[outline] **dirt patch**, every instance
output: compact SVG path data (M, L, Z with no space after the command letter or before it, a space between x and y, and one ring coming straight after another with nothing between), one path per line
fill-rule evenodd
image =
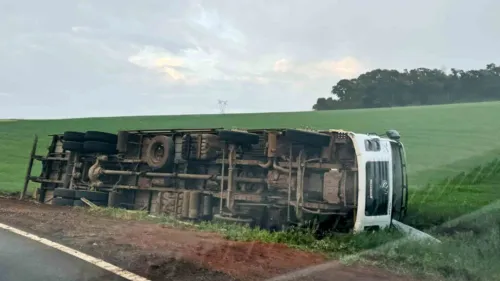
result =
M0 198L0 222L5 223L53 240L100 258L153 280L263 280L302 268L321 263L327 259L322 255L300 251L278 244L268 244L257 242L240 242L228 241L216 234L173 228L147 222L122 220L96 216L76 209L9 200ZM399 279L380 278L376 275L372 278L365 274L360 275L361 279L343 279L342 276L356 276L365 271L372 275L380 270L341 267L342 269L331 269L327 276L334 274L342 280L409 280L405 278ZM325 280L308 278L307 280Z

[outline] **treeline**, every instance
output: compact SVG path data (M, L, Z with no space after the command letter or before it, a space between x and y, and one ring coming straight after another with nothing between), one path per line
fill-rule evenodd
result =
M319 98L313 108L315 110L327 110L342 109L388 107L399 106L441 104L471 102L500 100L500 67L493 64L488 64L485 69L472 70L468 71L453 69L448 73L439 69L420 68L402 71L378 69L362 74L358 78L340 80L331 90L333 97L325 98Z

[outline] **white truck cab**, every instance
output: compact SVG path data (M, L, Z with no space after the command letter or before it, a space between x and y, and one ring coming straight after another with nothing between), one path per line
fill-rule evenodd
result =
M400 220L405 216L407 207L408 189L406 170L406 162L404 146L399 140L399 134L392 130L387 132L388 138L384 138L377 135L367 134L350 134L354 144L357 156L358 170L358 189L357 206L355 219L354 232L361 232L367 229L374 228L381 228L389 227L393 219Z

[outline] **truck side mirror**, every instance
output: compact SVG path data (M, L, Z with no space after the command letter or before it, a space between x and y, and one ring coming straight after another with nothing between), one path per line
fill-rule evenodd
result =
M390 139L395 140L399 140L401 137L398 131L394 130L388 130L386 133L387 137Z

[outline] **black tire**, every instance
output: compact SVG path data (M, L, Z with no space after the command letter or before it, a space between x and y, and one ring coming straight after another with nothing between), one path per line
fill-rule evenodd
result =
M126 131L120 131L119 133L118 131L117 146L117 151L120 153L125 153L127 152L128 144L128 139L129 133Z
M315 146L320 147L328 146L330 143L331 136L321 133L309 131L294 129L288 129L284 132L284 136L290 141L300 143L304 143Z
M103 142L95 141L85 141L83 144L83 148L85 152L94 153L112 154L116 154L116 145Z
M98 206L102 207L106 207L108 206L108 202L106 201L90 201L93 203Z
M53 198L52 201L52 205L61 206L72 206L74 205L74 201L73 199L59 198Z
M259 142L259 135L251 133L245 132L226 130L220 130L217 134L221 140L224 140L232 143L239 144L247 145L258 144Z
M74 200L73 206L78 207L85 207L87 206L83 201L79 200Z
M93 201L100 202L105 202L107 205L108 199L108 193L104 192L91 191L81 190L77 190L75 194L75 198L77 199L84 198L90 201L95 202Z
M171 137L160 135L151 139L146 151L145 159L149 167L155 169L159 169L165 167L173 162L174 154L174 142Z
M84 151L84 147L82 142L70 141L64 141L62 145L63 150L78 152L82 152Z
M67 199L74 199L75 197L75 190L63 188L58 188L54 189L54 196L57 197L61 197Z
M123 200L123 195L115 191L111 191L113 192L109 192L108 199L108 204L107 206L115 208L118 208L122 202Z
M85 139L85 133L81 132L70 131L66 131L63 135L63 139L64 141L83 142Z
M72 206L79 207L90 207L87 204L80 200L74 200L74 205ZM102 206L103 207L107 206L107 202L99 201L93 201L89 200L89 201L98 206Z
M107 132L91 131L87 131L85 134L85 141L93 141L107 143L116 145L117 143L118 138L116 134L106 133Z

